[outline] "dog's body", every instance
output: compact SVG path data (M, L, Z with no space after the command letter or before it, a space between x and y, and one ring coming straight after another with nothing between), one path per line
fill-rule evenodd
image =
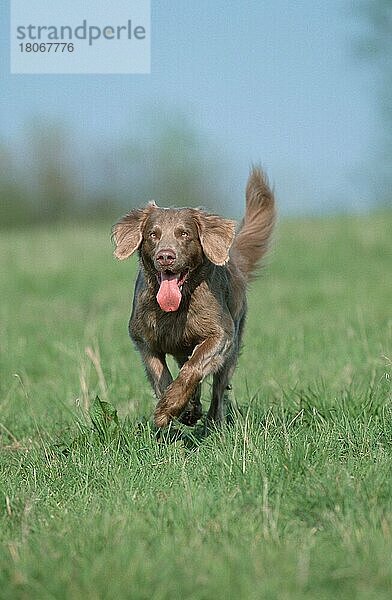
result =
M129 327L130 335L141 355L149 378L158 400L155 412L155 424L160 427L167 425L173 417L179 417L185 424L194 425L201 416L200 387L202 381L208 374L213 374L212 400L207 418L218 424L225 419L225 393L235 368L240 348L246 312L246 284L267 249L275 218L274 197L263 174L259 169L253 169L248 182L246 194L246 213L236 236L234 222L196 209L162 209L151 203L144 209L131 211L114 226L113 234L116 245L115 255L120 259L125 259L138 249L141 267L138 275ZM166 353L173 356L181 368L178 377L173 381L165 360Z

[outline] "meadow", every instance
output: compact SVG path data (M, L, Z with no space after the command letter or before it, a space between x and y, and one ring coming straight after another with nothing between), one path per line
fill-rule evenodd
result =
M2 599L219 599L390 599L392 587L392 405L391 401L392 331L392 212L384 211L370 215L281 220L266 269L249 290L249 313L244 347L233 382L233 406L229 425L219 432L175 427L158 437L150 420L154 403L140 360L126 333L137 260L119 263L112 257L109 225L40 228L0 233L1 330L0 419L0 593ZM203 390L205 410L211 382L206 381Z

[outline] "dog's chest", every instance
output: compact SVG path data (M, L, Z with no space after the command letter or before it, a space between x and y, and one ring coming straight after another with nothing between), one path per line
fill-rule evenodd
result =
M156 352L175 355L190 354L196 345L202 341L203 337L200 332L196 331L189 322L186 313L179 311L168 313L158 310L152 311L144 311L143 317L137 319L138 323L138 328L142 338L147 345Z
M152 350L162 353L177 355L190 355L195 346L199 344L211 334L210 328L211 312L211 300L209 304L208 319L205 318L206 312L200 301L199 294L194 294L189 303L184 302L176 312L165 312L160 309L155 299L146 292L140 295L131 320L131 328Z

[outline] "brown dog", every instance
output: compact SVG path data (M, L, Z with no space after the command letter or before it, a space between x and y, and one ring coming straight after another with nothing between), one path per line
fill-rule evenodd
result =
M253 168L247 184L245 216L236 236L234 222L196 209L164 209L150 203L143 209L132 210L113 227L113 237L116 245L115 256L122 261L139 250L140 270L137 278L129 329L130 335L142 357L146 371L158 400L155 412L155 424L160 427L167 425L175 416L188 425L194 425L201 416L200 390L202 379L213 373L212 401L206 418L218 424L225 419L225 393L235 368L240 348L246 312L246 284L267 249L275 219L274 196L261 169ZM172 354L180 367L179 376L173 381L166 363L165 354Z

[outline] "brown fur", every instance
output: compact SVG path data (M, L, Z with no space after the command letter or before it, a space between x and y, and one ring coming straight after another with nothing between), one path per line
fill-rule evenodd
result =
M225 393L235 368L240 348L246 312L246 283L266 252L275 220L274 196L261 169L254 168L249 178L246 191L246 211L237 236L233 221L195 209L162 209L151 203L143 209L132 210L113 227L113 237L116 245L115 256L122 260L139 250L140 268L136 283L132 312L129 324L130 335L141 355L149 378L158 400L154 416L157 427L166 426L174 416L191 426L201 417L200 384L207 375L213 374L212 400L207 418L217 424L225 419ZM170 272L188 274L183 286L181 304L175 312L163 312L156 299L159 286L157 275L164 270L159 256L169 248L174 258L170 266ZM180 367L179 376L173 381L166 363L166 354L173 355Z

